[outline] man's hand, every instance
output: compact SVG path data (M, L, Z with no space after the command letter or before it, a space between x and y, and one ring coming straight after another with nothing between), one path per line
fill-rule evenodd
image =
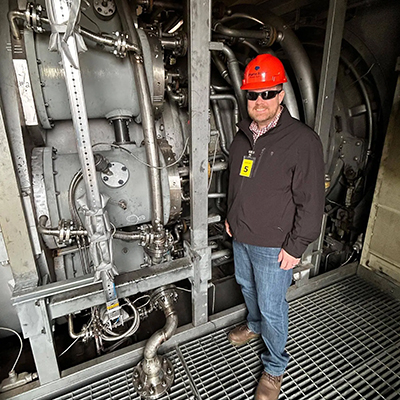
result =
M225 220L225 227L227 234L231 237L232 237L232 233L230 229L230 226L227 220Z
M284 249L281 249L281 250L278 256L278 260L281 264L280 268L284 270L288 270L292 269L299 263L300 259L301 258L296 258L287 253Z

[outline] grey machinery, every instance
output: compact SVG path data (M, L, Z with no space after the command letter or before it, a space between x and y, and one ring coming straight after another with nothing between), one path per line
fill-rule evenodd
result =
M151 336L144 349L144 358L134 370L134 387L145 398L157 398L167 391L173 382L173 368L169 360L158 354L158 348L175 333L179 322L176 309L179 290L174 284L183 281L190 282L192 326L200 327L209 321L209 292L213 269L232 261L231 248L224 233L227 160L237 121L246 115L245 100L240 88L244 65L259 52L275 52L283 61L291 82L285 84L286 105L292 114L316 129L324 143L327 208L320 239L307 250L297 279L316 275L359 258L376 170L380 134L388 119L388 110L381 106L388 97L384 73L365 44L344 27L346 13L355 8L345 1L331 1L327 16L322 11L324 24L304 21L296 34L283 19L261 7L216 5L211 10L211 3L138 0L135 4L125 0L85 1L50 0L45 3L16 3L1 18L1 37L11 45L2 49L1 79L1 180L4 184L0 248L5 312L0 324L20 330L30 343L37 372L28 376L13 375L3 382L3 392L35 379L40 386L57 381L61 377L54 337L61 328L75 341L94 342L97 357L116 348L141 331L142 324L158 308L165 314L165 325Z

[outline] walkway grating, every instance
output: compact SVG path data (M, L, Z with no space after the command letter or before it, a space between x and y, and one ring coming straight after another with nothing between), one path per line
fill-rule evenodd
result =
M400 399L400 303L359 278L354 276L291 302L289 334L287 350L292 357L285 375L279 400L382 400ZM230 327L180 345L167 354L175 367L175 382L170 391L162 400L231 400L252 399L262 369L259 354L265 347L260 339L236 349L226 340ZM96 382L57 398L59 400L106 400L140 399L132 388L132 368Z

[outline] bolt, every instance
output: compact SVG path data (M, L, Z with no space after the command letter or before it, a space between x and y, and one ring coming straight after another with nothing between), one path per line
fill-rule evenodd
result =
M104 181L108 181L109 178L106 176L104 176L103 179Z
M149 394L152 395L155 393L154 387L152 385L149 389Z
M122 250L122 252L126 254L128 251L128 250L125 246Z
M161 382L161 386L165 388L167 385L167 384L164 380Z
M356 144L356 146L360 146L361 144L361 142L357 141Z
M143 389L143 386L140 382L137 386L137 388L139 391Z
M120 169L123 171L126 171L127 169L128 168L124 166Z
M120 185L124 184L124 182L121 178L118 182Z
M171 375L172 373L172 369L171 368L167 368L166 372L167 372L168 375Z
M136 370L133 374L133 376L136 380L139 376L139 375L137 371Z
M43 87L45 87L45 83L44 82L40 82L40 86Z

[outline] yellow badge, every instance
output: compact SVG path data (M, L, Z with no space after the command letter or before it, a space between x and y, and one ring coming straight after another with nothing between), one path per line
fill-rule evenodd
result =
M251 158L244 157L239 175L245 177L250 178L254 162L254 159L249 159Z

